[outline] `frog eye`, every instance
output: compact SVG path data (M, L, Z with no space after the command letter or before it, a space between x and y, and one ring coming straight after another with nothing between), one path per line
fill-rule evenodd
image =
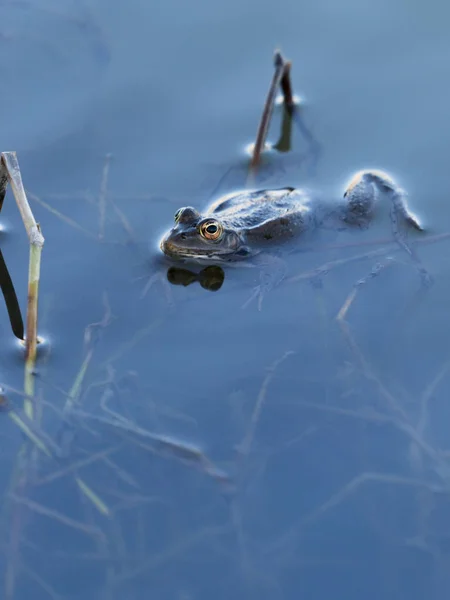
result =
M222 235L223 229L219 222L212 220L208 220L210 221L206 221L200 225L200 233L205 239L212 240L216 240Z
M174 216L174 220L176 224L177 223L180 217L182 210L183 209L178 209L175 214Z

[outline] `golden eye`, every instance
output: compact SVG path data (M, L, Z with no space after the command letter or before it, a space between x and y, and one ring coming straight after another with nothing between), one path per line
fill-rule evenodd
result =
M176 224L177 223L181 214L182 210L183 209L178 209L174 216L174 220Z
M200 226L200 233L205 239L212 240L217 240L221 235L223 230L221 225L216 221L210 221L203 222Z

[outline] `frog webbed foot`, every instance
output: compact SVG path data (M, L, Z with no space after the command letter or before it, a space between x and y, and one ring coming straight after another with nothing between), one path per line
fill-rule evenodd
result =
M376 200L380 191L388 195L391 201L390 216L393 237L397 243L410 256L420 275L423 284L427 287L432 283L432 278L421 262L413 246L408 244L399 226L400 219L405 224L419 231L425 231L418 217L411 212L406 201L407 193L396 184L394 180L382 171L374 170L360 171L353 177L344 194L347 201L344 220L350 223L359 223L371 218Z
M253 300L257 300L258 311L262 311L262 305L265 295L281 283L286 276L287 268L286 262L277 256L265 254L254 258L249 266L260 268L260 282L254 289L249 299L243 304L242 309L247 308Z

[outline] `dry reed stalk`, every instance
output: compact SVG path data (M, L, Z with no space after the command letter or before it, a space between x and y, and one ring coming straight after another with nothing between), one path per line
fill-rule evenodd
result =
M30 248L28 278L27 320L25 338L25 386L24 411L30 421L34 419L34 412L31 398L34 393L34 375L37 347L37 323L41 254L44 241L39 225L36 221L29 205L23 185L19 166L15 152L10 151L0 153L0 208L2 207L6 192L8 182L11 187L29 239ZM23 523L22 513L17 506L13 506L10 516L11 522L9 545L10 553L6 567L5 578L5 595L8 600L13 598L15 591L15 585L19 555L19 538ZM19 493L25 491L27 482L26 464L30 456L27 450L28 446L24 445L20 449L10 488ZM16 414L9 411L10 416Z
M11 151L0 153L0 194L2 203L6 192L6 181L10 184L13 193L23 221L29 240L30 247L28 281L28 293L26 327L25 344L26 355L25 374L25 391L29 396L33 396L34 386L33 374L35 367L38 338L37 337L38 303L41 257L42 250L44 243L44 238L41 232L40 226L36 221L29 205L24 188L16 153ZM30 401L25 398L24 405L26 415L31 419L33 415L33 407Z
M275 71L269 89L259 124L251 161L249 169L247 184L252 182L259 166L261 158L261 154L264 148L276 97L277 88L280 86L283 94L285 107L290 111L294 105L290 75L291 62L285 60L280 51L276 50L274 56L274 63Z

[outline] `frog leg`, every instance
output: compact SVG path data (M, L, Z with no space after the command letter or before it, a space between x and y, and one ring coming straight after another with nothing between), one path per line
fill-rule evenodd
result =
M422 232L424 229L418 218L409 208L406 201L407 194L402 188L398 186L392 178L382 171L378 170L364 170L355 174L349 183L344 193L344 197L347 199L346 216L344 219L350 222L356 222L360 219L364 221L372 212L374 205L378 198L379 192L384 192L389 194L391 199L393 209L396 217L395 230L398 231L398 215L402 218L406 224Z
M405 224L419 231L425 230L418 218L409 208L406 201L406 192L396 184L394 180L381 170L365 170L357 173L352 179L343 194L347 201L343 218L347 223L365 226L371 216L380 191L386 193L390 196L391 202L390 216L393 236L395 240L407 253L415 264L420 274L423 283L428 286L431 282L431 277L422 264L415 251L407 243L399 227L399 219L402 219Z

